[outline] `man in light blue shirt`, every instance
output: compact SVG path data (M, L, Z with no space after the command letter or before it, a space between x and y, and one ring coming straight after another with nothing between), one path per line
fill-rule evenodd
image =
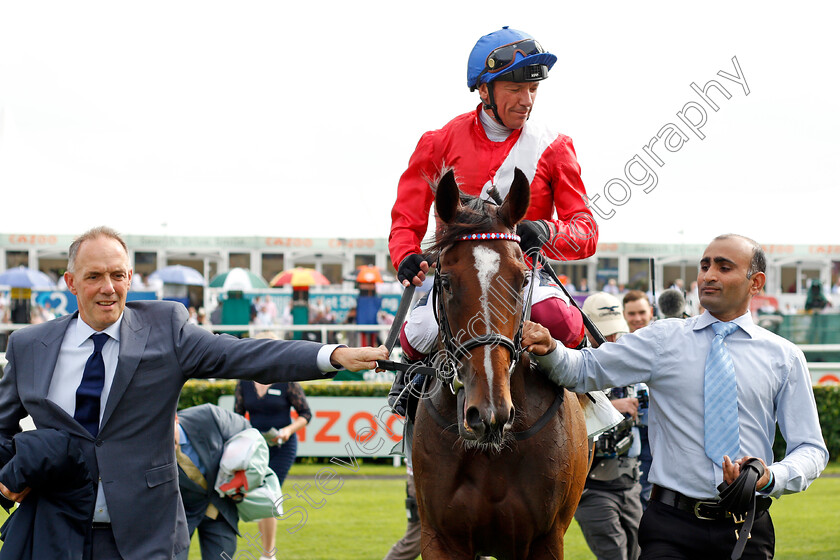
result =
M649 425L653 460L650 476L654 489L650 507L646 510L640 528L641 558L728 558L737 540L738 525L732 517L703 514L703 502L717 499L717 484L734 482L747 458L755 457L768 467L755 486L760 495L775 497L804 490L824 470L829 457L821 433L809 375L803 353L790 342L754 324L749 309L749 302L764 287L766 260L759 244L739 235L723 235L712 241L701 258L697 281L704 314L684 320L667 318L597 349L569 350L553 342L544 327L531 323L526 326L523 343L554 382L580 392L644 382L650 387ZM737 453L711 459L706 452L704 386L707 357L715 335L713 324L729 321L737 326L723 341L733 365L737 392ZM772 522L766 510L770 500L762 500L743 558L772 558L775 546ZM777 421L787 444L786 456L775 463L772 450Z

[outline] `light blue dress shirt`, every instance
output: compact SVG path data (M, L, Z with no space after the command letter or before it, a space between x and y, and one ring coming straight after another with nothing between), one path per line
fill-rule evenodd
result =
M718 321L707 311L696 318L660 320L599 349L569 350L558 344L556 351L535 358L554 382L580 393L644 381L650 389L649 432L653 461L649 476L651 482L697 499L708 499L717 496L717 486L722 480L722 470L707 457L704 450L704 407L703 390L705 362L714 333L710 325ZM791 342L755 325L749 312L733 321L739 326L726 340L736 369L741 454L762 458L774 474L775 484L769 494L774 497L804 490L826 468L828 454L821 432L810 378L803 353ZM787 445L787 457L774 464L772 448L777 420Z
M179 432L179 439L178 443L182 452L188 457L199 470L202 475L206 475L206 469L200 460L200 458L197 452L192 445L185 431L182 426L178 423L177 428Z

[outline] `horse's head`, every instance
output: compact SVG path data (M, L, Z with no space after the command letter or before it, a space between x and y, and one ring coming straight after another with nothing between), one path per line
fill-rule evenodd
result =
M510 388L510 376L519 356L519 337L524 309L522 291L526 281L526 269L514 227L525 216L530 200L530 186L524 174L517 169L507 198L500 204L460 193L452 170L442 177L436 188L436 211L441 224L436 241L429 253L438 257L437 282L438 307L442 348L446 356L458 364L456 385L463 384L463 392L459 391L459 432L464 439L498 447L513 424L514 412Z

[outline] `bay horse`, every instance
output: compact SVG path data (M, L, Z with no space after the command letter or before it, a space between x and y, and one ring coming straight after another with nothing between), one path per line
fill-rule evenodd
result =
M531 369L527 353L519 345L527 304L521 293L527 282L527 270L514 228L524 216L529 204L531 186L518 168L506 200L494 203L461 193L451 170L437 183L435 204L440 226L434 244L427 252L428 262L437 262L435 296L440 329L438 353L433 358L438 375L417 408L413 439L412 456L421 524L421 544L423 560L469 560L486 555L502 560L563 559L563 538L580 499L589 465L588 440L580 397L552 384L543 374Z

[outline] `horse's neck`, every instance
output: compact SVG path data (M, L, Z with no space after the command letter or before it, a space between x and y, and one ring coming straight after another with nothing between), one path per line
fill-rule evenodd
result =
M535 421L549 408L556 397L558 392L563 390L551 382L543 372L531 367L529 356L524 354L512 375L510 384L511 398L516 409L517 420L514 429L518 430L523 426L529 426Z

